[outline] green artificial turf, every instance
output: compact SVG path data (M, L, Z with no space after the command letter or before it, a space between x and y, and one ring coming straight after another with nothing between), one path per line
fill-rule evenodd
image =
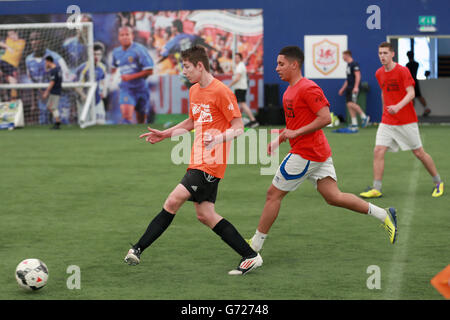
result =
M172 150L180 142L168 140L152 146L137 137L146 130L146 126L131 125L127 126L100 126L87 128L65 127L57 132L44 127L32 127L11 131L0 131L0 276L0 299L134 299L169 300L202 299L212 300L267 299L275 300L348 299L443 299L430 283L431 278L449 263L449 243L450 207L447 194L437 199L431 197L432 185L430 177L420 162L409 152L387 153L382 198L373 200L374 204L382 207L395 206L399 216L399 236L397 244L391 245L379 221L372 217L329 206L308 181L284 199L279 216L271 230L262 252L263 266L243 277L232 277L226 273L238 264L240 257L213 232L197 220L193 204L189 201L179 211L168 230L142 255L140 265L131 268L122 261L131 244L138 240L154 216L160 211L167 196L183 177L187 164L174 165L171 159ZM261 175L261 164L229 164L224 180L220 182L216 211L234 224L245 238L251 237L255 231L273 175ZM372 159L376 128L371 127L351 135L332 133L330 128L324 129L331 145L340 190L356 194L362 192L372 182ZM41 291L29 293L19 288L14 277L15 266L24 258L40 258L49 267L49 282ZM450 177L449 151L442 145L450 136L448 126L420 126L425 149L434 159L443 179ZM81 273L81 289L68 289L67 283L72 274L66 272L70 265L79 266ZM369 289L367 285L372 275L369 266L378 266L380 273L380 289ZM289 150L288 144L282 144L279 161Z

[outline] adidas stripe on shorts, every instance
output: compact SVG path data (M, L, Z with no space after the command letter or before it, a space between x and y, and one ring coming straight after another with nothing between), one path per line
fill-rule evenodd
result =
M297 154L289 153L284 159L277 171L273 179L272 184L281 191L294 191L307 179L313 183L317 189L317 180L329 177L337 181L334 165L331 156L324 162L318 162L307 160Z

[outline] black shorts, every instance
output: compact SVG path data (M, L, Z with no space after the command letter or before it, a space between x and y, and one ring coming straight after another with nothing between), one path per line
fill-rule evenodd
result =
M195 169L189 169L185 175L182 179L180 183L187 188L191 195L191 197L187 200L199 203L206 201L210 202L215 203L217 195L220 178L214 177L203 171Z
M237 100L238 104L240 102L246 102L246 96L247 90L243 89L235 89L235 92L234 90Z
M346 88L345 92L345 96L346 102L352 102L357 103L359 92L359 90L357 94L353 95L353 88Z
M17 68L16 68L7 62L2 60L0 60L0 70L4 75L9 76L13 76L13 78L16 74Z
M415 88L414 86L415 92L415 97L419 97L423 96L421 94L420 87L418 81L419 80L414 80L416 81L415 84Z

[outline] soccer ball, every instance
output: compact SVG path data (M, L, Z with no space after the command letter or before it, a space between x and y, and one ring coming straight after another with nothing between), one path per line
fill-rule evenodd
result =
M15 276L18 283L20 287L30 291L34 291L40 289L46 285L48 278L48 269L44 262L38 259L26 259L19 263L16 269Z

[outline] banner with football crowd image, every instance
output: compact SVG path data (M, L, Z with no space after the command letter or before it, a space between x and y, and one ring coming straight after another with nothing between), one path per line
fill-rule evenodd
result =
M210 59L211 73L217 78L227 84L231 82L234 65L234 54L241 53L247 68L248 77L247 104L255 111L264 104L263 81L263 17L261 8L240 10L158 11L82 14L82 21L91 21L94 26L94 48L102 47L103 54L96 66L96 75L100 88L97 92L104 106L103 123L110 124L135 123L136 117L131 122L124 118L121 111L120 87L121 75L117 72L113 54L114 49L121 47L119 39L119 29L127 25L133 33L133 42L138 43L150 57L153 64L153 73L146 78L145 86L150 94L144 106L147 115L146 122L153 122L156 115L167 114L177 115L188 113L189 82L182 76L180 51L198 43L206 48ZM32 83L37 81L30 70L30 60L39 62L33 52L34 45L38 39L46 51L56 53L57 59L56 64L67 70L68 76L64 76L64 81L80 82L86 80L79 77L87 60L85 39L74 32L63 39L51 34L46 37L44 31L23 33L20 29L15 33L3 30L0 33L0 65L5 66L3 58L8 56L2 44L22 43L21 57L16 55L14 73L0 72L0 83L11 83L11 75L16 83ZM33 93L32 98L24 99L24 94L30 95L30 91L21 90L1 90L0 101L9 101L13 91L22 102L25 125L48 124L52 121L41 95L44 90L39 88L40 94ZM68 16L63 14L50 14L48 15L33 15L1 16L2 24L67 22ZM59 104L59 108L62 122L76 124L79 116L75 102L63 92ZM41 79L48 82L48 77L42 75Z

